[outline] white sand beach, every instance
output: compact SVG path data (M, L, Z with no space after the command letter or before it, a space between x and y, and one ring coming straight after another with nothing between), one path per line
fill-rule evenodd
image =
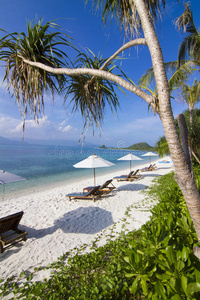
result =
M121 231L122 221L127 207L133 205L131 212L133 219L128 226L128 230L138 229L150 218L149 203L145 205L145 196L141 191L151 184L152 180L157 176L161 176L173 170L173 163L158 163L162 159L158 159L156 163L157 167L156 171L146 172L142 172L143 177L139 180L131 182L127 181L119 182L113 180L116 189L109 194L102 197L95 202L88 200L68 200L65 194L76 192L82 192L84 187L92 184L91 178L57 187L49 188L48 190L40 191L21 196L15 196L12 198L7 198L0 202L1 218L20 211L24 212L19 228L28 231L27 241L18 243L0 255L0 278L4 279L12 275L19 275L22 270L27 270L32 271L34 267L46 266L71 249L86 243L90 243L103 229L107 234L115 221L117 224L117 231ZM108 174L101 176L97 176L96 181L99 186L107 180L119 175L128 173L128 167L124 172ZM38 280L48 276L48 272L39 276ZM101 246L106 242L106 237L100 241Z

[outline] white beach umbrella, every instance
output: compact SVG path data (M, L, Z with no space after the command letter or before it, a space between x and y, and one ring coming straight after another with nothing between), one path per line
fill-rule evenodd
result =
M4 170L0 170L0 184L2 184L3 186L3 195L4 193L4 186L5 184L21 181L26 180L26 179L20 176L16 175L12 173L10 173Z
M80 162L74 165L73 166L73 167L78 168L93 168L94 170L94 187L95 185L95 168L104 167L109 167L113 165L115 165L114 164L94 154L92 155Z
M150 164L151 162L151 156L158 156L158 154L152 152L148 152L142 155L143 156L149 156L150 158Z
M130 162L130 173L131 171L131 161L134 160L142 160L142 158L136 156L131 153L128 154L118 159L119 160L129 160Z

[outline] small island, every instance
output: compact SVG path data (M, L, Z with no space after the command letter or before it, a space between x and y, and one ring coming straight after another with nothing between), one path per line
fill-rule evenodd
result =
M149 144L145 142L140 142L142 143L137 143L132 145L127 148L121 148L107 147L104 145L103 145L98 148L103 149L109 149L124 150L130 150L145 151L155 151L155 147L150 146Z

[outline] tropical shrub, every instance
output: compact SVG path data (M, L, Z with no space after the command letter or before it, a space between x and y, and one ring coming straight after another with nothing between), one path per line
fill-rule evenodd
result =
M146 191L147 197L145 206L152 199L160 201L152 210L151 220L142 226L140 230L126 233L126 223L133 221L128 207L124 219L124 230L120 233L116 233L116 223L107 236L106 246L98 247L98 242L106 236L102 232L93 242L89 249L87 244L73 250L60 257L57 261L44 268L36 268L34 273L22 272L20 278L11 277L0 284L0 295L2 299L12 292L15 298L11 299L67 299L71 300L78 299L114 299L118 300L135 299L157 299L188 300L200 299L200 263L193 253L193 248L198 242L183 196L171 173L157 179L155 184ZM37 282L32 281L33 275L43 269L49 269L53 271L50 278ZM194 168L197 185L200 186L200 172Z
M198 242L187 208L181 193L173 178L173 173L160 179L158 184L151 188L150 195L159 196L159 203L152 211L152 217L150 222L142 226L140 238L129 242L129 247L124 249L125 255L124 259L127 264L124 270L129 281L129 285L131 293L138 296L142 293L148 299L198 299L200 296L200 264L193 252L194 247Z

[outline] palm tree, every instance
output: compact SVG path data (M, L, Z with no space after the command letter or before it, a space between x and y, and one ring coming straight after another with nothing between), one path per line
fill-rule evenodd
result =
M16 33L8 34L0 41L0 59L6 62L6 70L4 79L7 83L7 90L15 97L23 117L24 122L23 130L24 132L25 120L29 106L29 108L33 114L33 118L37 120L39 116L44 112L44 93L48 91L51 95L53 100L55 92L59 93L61 85L64 80L64 76L60 75L52 74L41 69L32 67L23 60L26 59L39 62L51 67L64 67L68 66L67 61L68 57L63 51L58 49L58 46L64 45L69 46L73 45L66 39L71 39L67 36L63 37L59 32L50 33L48 29L59 27L56 24L49 22L42 27L42 20L40 19L38 23L32 25L31 21L27 23L27 35L23 32L19 34Z
M175 99L172 95L173 91L179 89L184 83L184 82L188 80L190 75L194 72L193 63L194 62L188 61L182 64L178 67L178 61L173 61L175 62L171 62L165 63L165 66L167 74L171 76L168 81L169 90L171 99ZM155 78L153 68L149 68L139 80L139 86L143 89L149 92L153 95L158 98L157 87L155 82ZM150 87L151 85L154 86L154 90L152 91ZM157 102L158 104L158 99Z
M193 153L192 154L198 163L200 164L199 158L198 158L200 151L199 152L200 146L200 110L196 108L193 112L194 123L193 124L193 130L189 132L189 137L192 147L191 152ZM168 155L170 154L169 149L165 136L161 137L160 137L156 144L156 151L159 155L161 157L165 156L163 155ZM190 128L190 114L189 110L187 110L183 113L187 126L187 128ZM178 125L178 121L176 118L176 123L177 129L180 136L180 130Z
M177 61L172 61L174 62L168 62L164 64L165 66L166 71L169 77L168 82L170 93L171 95L174 90L175 90L181 87L182 83L186 82L194 72L195 71L193 61L187 61L179 65ZM154 74L153 68L150 68L145 72L139 80L139 84L143 89L147 89L147 87L151 85L155 85L155 77ZM155 89L154 93L156 90L156 86L155 87Z
M194 110L193 108L192 117L193 121L192 126L192 131L190 128L191 121L190 120L191 118L189 109L183 113L187 124L187 126L189 129L189 133L191 145L191 150L192 154L198 163L200 164L199 156L200 154L200 150L199 152L200 146L200 110L196 108Z
M189 76L193 73L194 69L192 68L193 62L187 61L178 68L178 62L165 63L166 69L169 74L169 71L174 71L168 82L169 86L170 94L171 95L173 91L180 88L181 90L181 96L189 107L190 117L189 132L190 130L190 137L192 137L193 125L193 111L197 102L199 102L200 94L199 95L200 89L200 82L194 81L192 87L184 82L188 80ZM182 117L178 118L179 122L179 125L185 129L181 131L182 133L181 139L183 148L189 145L192 149L184 149L185 153L192 153L195 158L198 159L196 153L193 146L192 140L191 138L191 143L183 143L183 140L187 140L187 136L186 138L183 133L187 133L185 126L187 126L184 120L183 122L184 114ZM148 86L154 81L155 81L153 69L147 70L143 76L139 79L139 84L143 89L148 90L152 93ZM157 95L156 85L154 93ZM188 157L187 161L193 163ZM172 95L171 98L175 98Z
M193 121L193 112L195 107L196 106L194 105L200 101L200 81L198 81L195 79L192 85L192 86L183 82L181 86L181 95L184 100L188 106L190 115L190 130L192 133Z
M156 148L155 146L156 149L155 149L157 153L158 153L161 158L165 155L170 155L169 147L166 140L165 136L161 137L160 137L156 144Z
M175 166L176 180L180 187L185 199L199 239L200 241L200 196L195 182L193 176L187 163L185 154L182 147L176 128L170 101L170 94L168 82L165 69L162 51L152 21L156 19L161 11L165 6L166 2L165 0L160 1L140 0L93 0L98 4L104 4L104 11L103 18L106 19L110 12L116 16L121 25L125 23L127 26L125 31L127 34L133 32L132 24L136 33L142 29L144 37L145 38L133 40L121 47L111 58L115 57L122 49L138 45L145 44L149 49L156 82L158 97L154 97L143 91L139 88L129 81L102 69L98 70L89 68L79 68L75 69L65 68L57 68L46 65L39 62L32 61L24 58L23 61L31 66L41 69L54 74L64 74L70 76L77 76L86 75L97 76L111 81L141 97L153 108L157 107L156 111L159 115L163 125L165 135L174 165ZM127 28L131 29L129 32Z
M200 33L196 28L193 19L193 15L191 11L188 3L186 3L185 6L185 10L183 14L177 19L176 23L177 25L179 30L182 29L187 35L184 39L180 46L178 58L179 62L182 61L186 60L188 58L194 61L196 65L200 66Z

